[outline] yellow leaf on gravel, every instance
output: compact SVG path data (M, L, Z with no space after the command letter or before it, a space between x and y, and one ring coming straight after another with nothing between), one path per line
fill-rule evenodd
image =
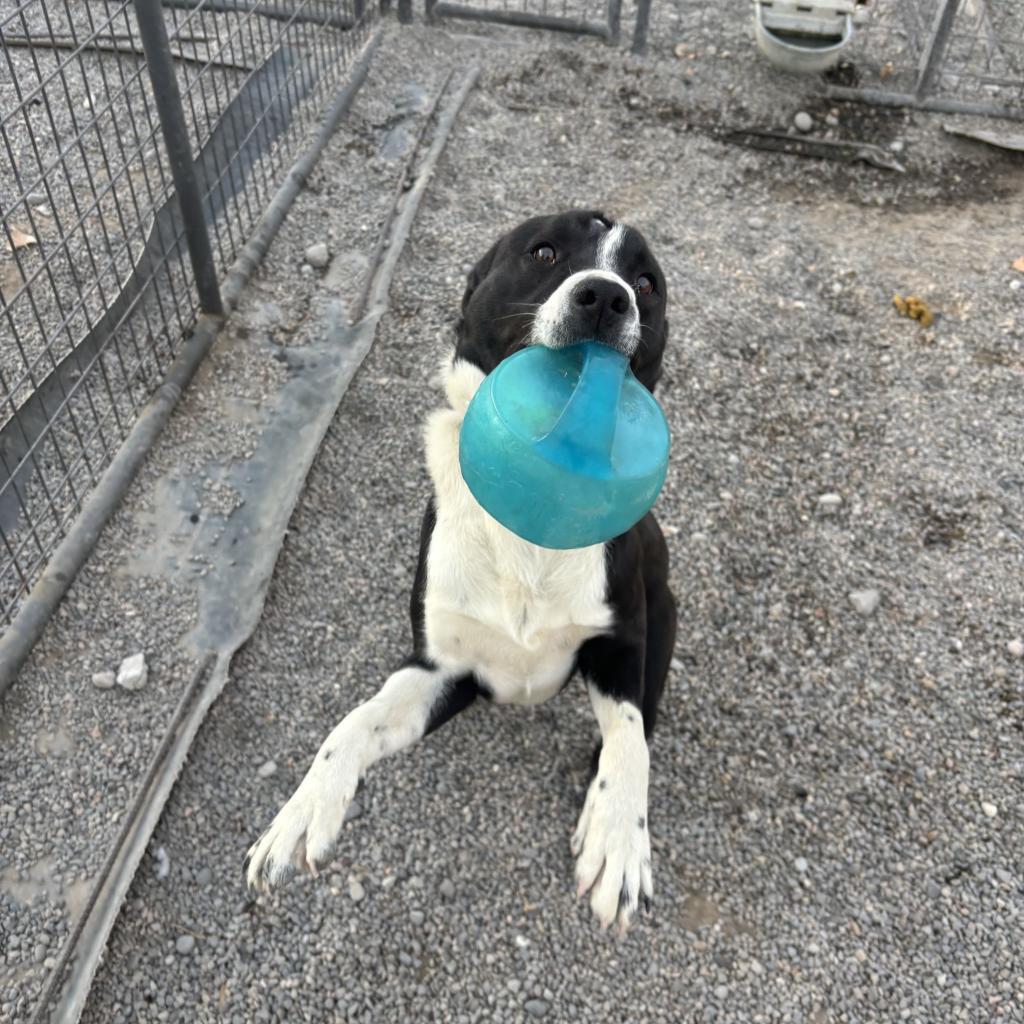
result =
M1024 274L1024 255L1016 260L1012 264L1012 268Z
M10 237L14 250L37 244L37 239L33 236L23 231L13 224L9 226Z

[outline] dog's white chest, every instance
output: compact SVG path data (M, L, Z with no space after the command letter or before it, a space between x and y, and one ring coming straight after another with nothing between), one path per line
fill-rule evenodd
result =
M491 690L496 702L535 703L551 697L565 682L580 644L610 627L612 615L606 601L606 571L603 545L569 551L550 551L531 544L510 533L482 510L464 484L458 464L458 437L464 411L483 376L477 367L460 362L450 371L447 383L452 408L436 411L428 422L426 437L427 461L436 492L437 518L429 548L425 600L425 625L428 654L439 664L455 671L474 672Z

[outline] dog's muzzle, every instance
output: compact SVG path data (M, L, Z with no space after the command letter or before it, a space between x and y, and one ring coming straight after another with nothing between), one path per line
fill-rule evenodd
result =
M609 271L581 271L570 276L537 311L530 342L558 349L590 339L601 342L632 356L639 341L639 313L633 292L619 276Z

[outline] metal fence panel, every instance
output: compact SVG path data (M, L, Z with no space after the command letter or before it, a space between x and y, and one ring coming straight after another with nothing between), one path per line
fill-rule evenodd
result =
M8 622L166 372L200 308L192 266L134 6L125 0L0 0L0 440L0 623ZM369 34L378 9L359 0L293 0L271 4L249 0L161 0L202 209L211 234L217 273L224 274L257 221L310 125L320 114Z
M866 19L857 29L841 67L819 80L823 90L835 96L1024 118L1024 0L865 0ZM754 57L752 0L725 0L717 5L698 0L638 0L631 30L634 49L665 55L680 44L697 49L708 46L734 52L747 48Z

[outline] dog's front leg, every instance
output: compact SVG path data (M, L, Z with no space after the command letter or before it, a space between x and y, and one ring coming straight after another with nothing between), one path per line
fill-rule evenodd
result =
M262 892L283 881L296 869L316 874L318 866L325 862L334 846L360 779L375 761L409 746L473 701L477 688L470 677L456 676L430 665L414 664L403 667L391 675L377 695L348 714L326 738L302 782L269 827L248 852L247 880L250 887Z
M642 685L639 672L634 678L629 666L636 657L595 659L590 666L582 665L603 741L596 768L572 842L579 896L589 892L591 909L605 928L617 920L621 930L627 929L642 896L647 904L653 896L650 844L647 819L649 756L642 714ZM606 672L625 671L628 678L608 679Z

